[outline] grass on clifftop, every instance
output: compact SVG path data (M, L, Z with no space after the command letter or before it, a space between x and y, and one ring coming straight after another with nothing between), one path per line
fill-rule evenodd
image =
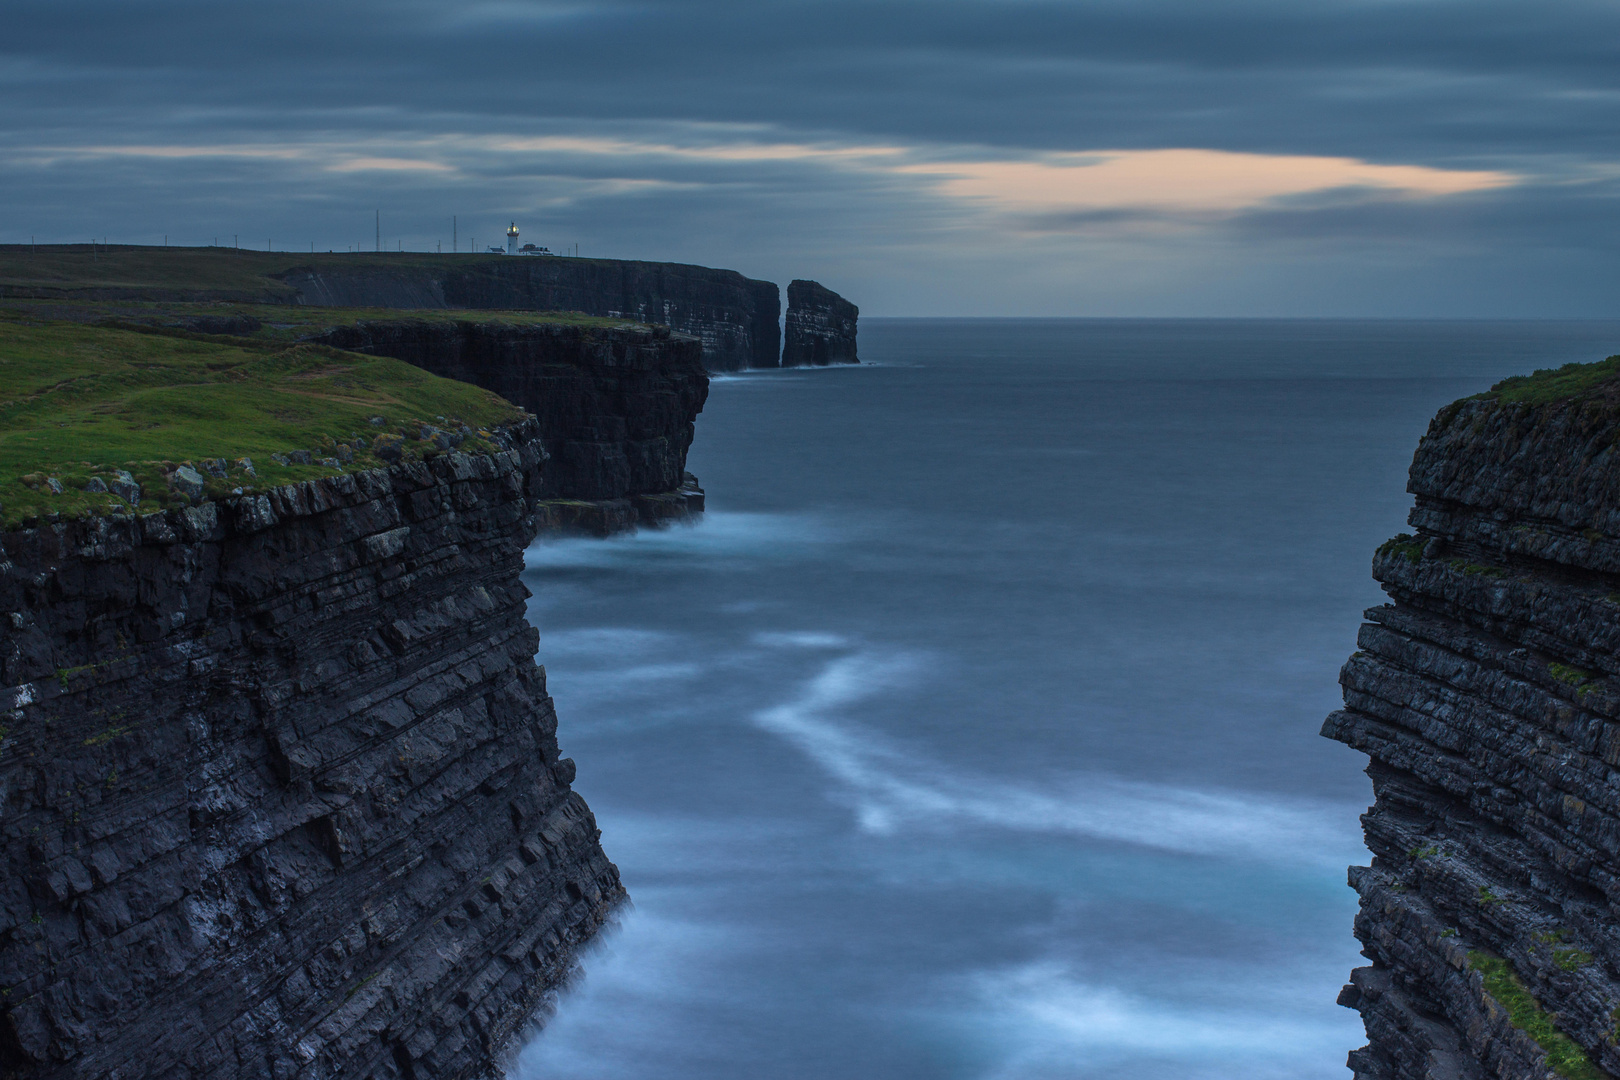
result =
M1571 363L1556 369L1541 369L1530 375L1510 377L1499 382L1482 396L1506 403L1540 405L1583 396L1620 375L1620 356L1612 356L1604 360L1589 364Z
M268 276L297 265L297 256L285 255L275 258L263 253L242 253L230 248L175 248L78 244L41 246L35 250L18 244L0 249L0 284L56 288L117 288L204 289L292 297L294 289Z
M238 340L25 320L0 312L0 523L7 527L52 514L73 517L92 512L130 512L131 503L110 492L85 491L87 485L113 488L121 470L140 485L138 513L188 504L196 498L170 482L179 466L188 464L204 476L208 497L260 490L283 483L382 465L388 459L433 456L444 448L420 437L426 426L474 451L491 449L486 432L525 415L516 406L478 387L435 376L403 362L310 345ZM308 451L311 462L275 461L275 457Z
M1513 1026L1529 1035L1545 1052L1548 1064L1557 1074L1570 1080L1609 1080L1608 1074L1598 1068L1581 1048L1558 1029L1552 1016L1544 1010L1520 980L1507 960L1482 950L1469 951L1470 967L1482 975L1486 992L1507 1010Z
M505 257L486 253L372 252L271 252L225 247L177 247L79 244L75 245L0 245L0 285L70 291L85 289L154 289L205 293L216 298L230 293L243 299L291 299L296 291L276 277L295 269L397 271L422 267L480 268Z
M643 325L632 320L586 315L580 312L473 309L330 308L299 305L240 302L91 301L75 300L0 299L0 311L38 319L93 323L124 322L155 326L182 325L194 319L256 320L260 325L258 330L230 330L231 335L288 342L316 335L327 329L367 322L415 322L438 323L467 322L510 325L564 325L598 328L612 328Z

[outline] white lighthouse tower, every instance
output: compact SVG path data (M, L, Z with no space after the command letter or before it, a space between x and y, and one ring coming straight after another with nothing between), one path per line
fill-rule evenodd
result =
M514 255L518 253L518 245L519 231L514 221L509 227L506 234L507 238L507 244L506 253L509 255Z

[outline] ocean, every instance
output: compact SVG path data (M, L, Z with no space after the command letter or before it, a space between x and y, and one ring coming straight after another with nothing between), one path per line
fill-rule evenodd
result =
M1432 413L1504 376L1620 352L1620 322L862 319L861 366L717 376L690 460L711 508L700 524L609 539L547 541L530 548L525 576L563 743L633 900L512 1070L520 1080L1268 1080L1346 1080L1345 1053L1365 1042L1357 1016L1333 1000L1359 958L1344 867L1366 860L1357 819L1371 799L1362 756L1317 736L1365 608L1382 602L1368 569L1374 547L1406 526L1405 470Z

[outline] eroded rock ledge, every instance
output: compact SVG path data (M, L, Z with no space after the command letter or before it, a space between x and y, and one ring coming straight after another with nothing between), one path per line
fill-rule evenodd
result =
M1598 372L1550 385L1548 373L1441 411L1420 444L1410 472L1415 532L1380 547L1372 569L1393 602L1368 612L1357 652L1342 669L1346 708L1329 716L1322 733L1368 754L1376 801L1363 819L1373 865L1350 870L1362 906L1354 928L1372 964L1356 970L1339 1001L1362 1012L1370 1041L1348 1061L1358 1080L1397 1078L1581 1078L1620 1074L1620 467L1620 400L1611 377Z
M184 1077L469 1077L487 1074L572 965L575 951L625 894L555 740L556 718L525 611L521 553L537 530L544 455L533 420L506 432L509 449L343 475L141 518L93 518L0 534L0 838L0 1074L41 1078Z

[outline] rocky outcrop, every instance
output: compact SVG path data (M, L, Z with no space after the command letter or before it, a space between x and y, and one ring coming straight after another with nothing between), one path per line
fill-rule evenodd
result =
M551 527L572 526L600 534L681 517L703 510L703 494L684 467L709 384L697 339L658 327L599 328L562 324L523 324L403 320L369 321L327 330L316 339L339 348L398 358L438 375L483 386L536 415L548 458L543 467L543 495ZM605 504L594 509L573 505L583 502Z
M717 372L779 365L781 296L775 283L749 279L734 271L678 264L549 257L456 256L439 259L405 257L392 264L386 257L369 257L365 260L321 259L278 273L276 277L294 290L297 303L333 307L443 308L566 311L665 325L701 340L704 365Z
M555 740L556 716L526 617L521 554L538 527L544 456L533 420L503 434L504 452L453 453L141 517L98 517L0 534L0 1076L36 1078L463 1078L488 1074L573 964L574 952L625 894Z
M1381 546L1372 567L1392 603L1368 611L1357 652L1342 669L1346 708L1329 716L1322 733L1368 754L1376 802L1362 819L1373 863L1350 871L1362 905L1354 927L1371 965L1355 970L1339 1001L1362 1012L1370 1041L1348 1062L1358 1079L1599 1077L1620 1074L1620 452L1620 390L1603 366L1503 383L1495 393L1457 403L1439 413L1420 444L1410 472L1414 532Z
M794 280L789 284L782 366L823 365L838 363L858 363L856 337L859 308L814 281Z

